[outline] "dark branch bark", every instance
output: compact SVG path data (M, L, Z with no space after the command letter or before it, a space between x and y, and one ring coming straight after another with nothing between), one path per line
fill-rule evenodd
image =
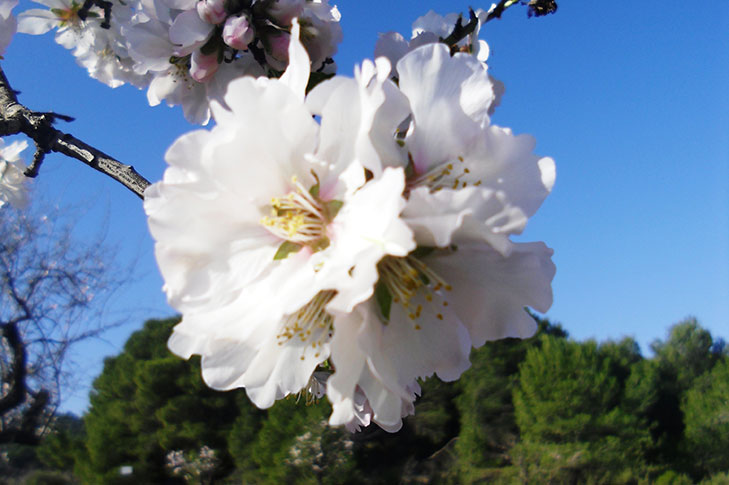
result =
M7 429L0 429L0 443L15 443L33 445L38 444L40 437L38 432L40 423L50 399L50 394L44 388L34 394L30 393L26 384L27 369L26 364L27 357L24 343L14 322L2 325L2 336L6 341L13 355L11 367L3 378L3 382L10 387L5 396L0 399L0 416L4 416L22 405L28 397L32 397L30 404L22 413L22 419L19 426L13 426Z
M5 136L23 133L35 141L36 152L33 160L25 175L33 178L37 175L46 153L54 151L78 160L121 183L141 198L145 189L151 184L130 165L123 164L117 160L71 135L60 131L53 127L53 123L58 119L69 119L54 113L45 113L33 112L18 102L16 94L12 89L1 67L0 68L0 136Z
M518 2L518 0L501 0L491 11L488 15L485 22L487 22L496 18L501 18L502 13L510 6Z
M16 325L13 323L2 324L2 336L6 341L13 355L11 368L7 370L8 376L2 376L4 382L10 386L5 396L0 399L0 417L19 406L25 401L27 392L26 383L26 355L25 346L21 338Z

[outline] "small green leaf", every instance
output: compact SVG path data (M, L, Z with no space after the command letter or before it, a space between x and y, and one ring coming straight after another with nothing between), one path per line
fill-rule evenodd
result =
M314 252L319 251L325 249L330 245L330 241L328 237L324 236L309 246L311 247L311 248Z
M379 307L380 311L385 323L388 323L390 315L392 303L393 298L389 290L385 284L380 281L378 281L375 287L374 293L375 295L375 300Z
M326 203L326 207L328 215L330 220L334 219L343 205L343 202L338 200L333 200Z
M275 260L281 260L287 258L289 254L298 252L302 249L301 245L288 241L284 241L279 247L273 258Z

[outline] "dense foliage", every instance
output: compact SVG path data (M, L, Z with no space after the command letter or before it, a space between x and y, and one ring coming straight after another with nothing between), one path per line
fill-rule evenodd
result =
M121 354L106 361L104 371L94 383L89 413L84 417L85 438L71 418L63 418L36 453L47 467L57 470L59 483L72 483L66 471L75 466L74 475L84 483L293 483L300 484L459 483L498 483L729 484L729 354L722 340L714 338L693 319L672 326L667 340L653 343L653 358L643 358L636 342L629 338L614 342L574 342L561 327L542 320L536 337L525 340L510 339L490 343L472 354L472 367L456 384L427 379L414 415L406 419L402 431L392 435L374 426L355 434L326 425L330 409L325 400L308 406L304 396L293 396L266 411L258 410L241 391L222 393L209 390L201 380L199 362L181 360L169 354L164 344L176 320L150 321L130 338ZM177 472L171 464L171 452L178 452ZM204 450L212 450L209 460L203 459Z

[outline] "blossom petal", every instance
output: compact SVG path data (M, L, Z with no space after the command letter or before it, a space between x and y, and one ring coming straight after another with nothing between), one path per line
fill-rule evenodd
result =
M18 15L18 19L17 32L34 35L41 35L60 25L56 15L49 10L37 9L32 9L23 12Z
M397 67L400 78L400 88L410 102L415 128L408 138L408 145L418 174L427 172L431 167L453 159L458 152L467 149L480 135L479 124L469 117L469 113L481 111L486 112L493 98L492 89L484 66L471 56L459 56L451 57L447 46L439 43L425 45L409 53L399 61Z
M540 242L530 243L515 243L510 255L506 258L487 246L459 246L457 251L444 255L435 253L427 258L427 265L447 281L454 289L448 296L460 319L467 326L474 346L479 347L486 341L510 337L525 338L532 336L536 330L534 319L523 309L528 306L545 313L552 304L551 281L555 273L555 267L551 260L552 250Z
M195 9L183 11L183 12L176 17L169 29L169 40L174 44L185 47L199 44L206 40L214 28L214 26L207 23L202 20Z
M289 63L287 68L280 79L282 84L287 85L300 101L303 101L306 93L306 89L309 79L311 69L309 56L306 50L301 43L300 38L300 26L297 19L293 19L290 40L288 48Z

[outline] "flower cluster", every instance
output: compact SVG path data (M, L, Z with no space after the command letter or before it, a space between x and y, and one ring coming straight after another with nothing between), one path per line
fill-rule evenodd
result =
M171 472L175 476L181 476L187 483L209 483L216 469L220 464L220 460L216 455L215 451L204 444L197 453L193 451L185 453L181 450L174 450L167 453L165 465Z
M145 191L145 205L168 300L183 316L167 345L181 357L201 354L203 378L214 389L244 388L252 401L262 409L291 394L324 391L334 407L329 423L356 429L374 422L390 432L400 428L403 416L413 413L419 380L435 374L443 380L456 380L469 366L469 350L493 339L531 336L537 328L525 306L544 312L551 306L552 251L542 243L516 243L509 237L520 232L553 187L555 172L553 160L533 155L534 139L491 124L489 115L496 98L485 64L472 52L455 52L442 43L428 43L401 53L394 67L386 56L362 63L352 78L336 76L305 93L312 63L299 38L300 28L294 19L288 51L289 66L279 79L244 77L231 82L221 103L211 103L217 126L183 135L168 150L165 177Z
M7 203L17 208L22 208L26 206L28 202L28 180L24 174L26 167L24 163L20 157L20 153L28 147L26 141L17 141L7 145L1 137L0 139L0 207Z
M153 107L165 99L169 105L182 105L186 119L191 122L205 124L210 118L209 101L216 100L222 104L225 88L230 80L244 75L259 76L275 76L286 67L292 18L298 17L302 32L302 41L310 56L313 70L334 73L333 56L342 37L338 10L325 0L138 0L130 2L113 1L108 26L105 12L95 6L85 12L76 0L36 0L49 8L29 10L20 14L18 30L23 33L42 34L56 27L56 41L73 52L79 64L87 69L91 76L112 87L128 83L147 90L148 101Z

